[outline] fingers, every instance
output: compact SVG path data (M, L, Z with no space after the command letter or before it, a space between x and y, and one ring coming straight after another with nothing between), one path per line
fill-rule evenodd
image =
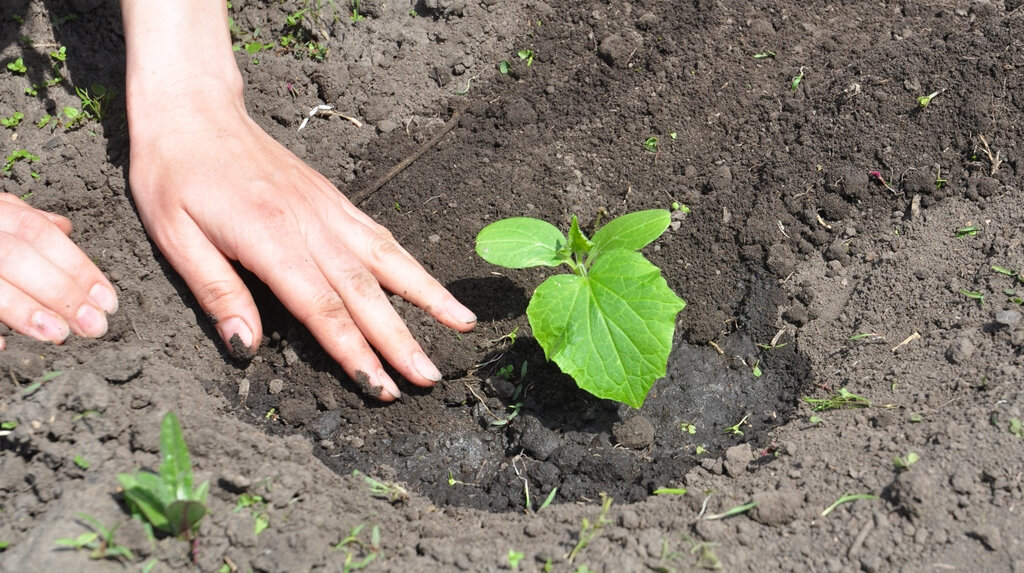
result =
M166 226L161 233L153 233L154 238L169 261L185 281L202 308L215 322L215 327L232 356L238 359L250 358L258 347L262 337L262 327L257 308L247 287L235 271L228 259L217 249L191 219L181 217L174 227Z
M306 326L328 354L337 361L363 392L385 402L402 396L396 384L386 372L364 336L366 332L356 323L349 311L349 307L332 284L326 280L323 272L306 253L287 252L272 243L258 254L245 254L251 258L242 262L264 280L291 313Z
M99 337L107 332L106 312L114 312L117 308L117 295L109 282L84 253L71 242L54 219L5 194L0 203L0 277L3 281L0 305L0 320L17 331L42 340L61 342L72 332L80 336Z

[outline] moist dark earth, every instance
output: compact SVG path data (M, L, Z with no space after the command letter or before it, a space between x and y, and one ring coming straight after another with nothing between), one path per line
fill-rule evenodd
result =
M123 41L116 2L3 2L0 35L0 117L22 112L25 120L1 133L3 157L24 149L39 159L13 161L0 180L4 190L74 221L74 237L119 289L120 307L105 337L53 346L8 333L0 384L0 568L7 571L85 570L318 571L485 571L512 569L531 571L1024 571L1024 435L1024 307L1024 214L1020 157L1024 106L1024 9L1020 1L907 2L567 1L362 0L357 20L346 2L233 2L230 9L250 113L266 130L351 196L373 190L361 205L481 318L475 332L457 336L396 296L393 303L447 379L429 391L403 384L404 400L384 407L365 397L255 278L249 281L261 305L267 340L251 362L234 361L187 289L145 235L126 187L128 144L124 114ZM573 214L591 231L612 216L675 205L673 224L645 253L688 305L679 316L668 371L639 410L591 397L544 359L524 313L530 294L551 271L499 269L476 257L475 233L500 217L533 216L567 229ZM150 541L126 511L115 474L159 466L159 421L168 410L180 416L198 479L212 482L197 545L169 538ZM54 543L90 531L83 513L116 530L115 541L133 551L135 561L101 560ZM79 102L74 87L112 87L109 112L74 128L37 122ZM807 400L837 396L843 389L865 399L869 407L815 411ZM373 182L426 145L426 152L378 190ZM308 113L321 104L357 120ZM264 505L237 508L242 494L261 496ZM49 53L61 45L69 57L55 69ZM320 51L281 45L288 35ZM823 511L847 493L866 496ZM289 26L287 17L305 8L301 25ZM63 82L28 93L59 73ZM26 74L5 67L22 57Z

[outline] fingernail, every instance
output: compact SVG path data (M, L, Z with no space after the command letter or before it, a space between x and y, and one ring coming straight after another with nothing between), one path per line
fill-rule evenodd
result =
M30 334L38 339L56 342L61 342L69 336L69 328L65 321L57 316L41 310L37 310L31 316L32 331Z
M252 353L253 333L244 320L238 317L230 317L220 321L216 325L217 330L233 356L240 357L244 356L247 357Z
M90 289L89 294L93 301L97 303L102 309L111 314L117 311L118 307L118 300L115 292L109 287L101 283L97 283Z
M394 382L382 369L378 370L377 377L376 375L379 385L396 399L401 398L401 393Z
M435 383L442 381L442 374L427 356L421 352L416 352L413 356L413 366L420 375Z
M456 300L452 298L446 305L446 309L449 315L461 322L468 324L476 322L477 316L471 311Z
M107 322L104 313L90 304L83 304L78 310L76 314L76 320L79 327L86 336L98 338L104 335L107 330Z

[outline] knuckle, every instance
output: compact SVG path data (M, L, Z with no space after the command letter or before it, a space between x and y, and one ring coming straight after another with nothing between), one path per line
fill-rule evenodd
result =
M208 311L213 312L228 305L235 297L235 283L227 280L212 280L199 285L193 290L195 296L202 307Z
M39 241L48 230L50 223L46 217L37 211L28 209L23 209L13 218L13 226L12 233L18 237L23 241L31 244Z
M380 237L373 240L370 246L371 251L371 255L376 262L385 262L396 257L402 256L402 252L397 245L393 238Z

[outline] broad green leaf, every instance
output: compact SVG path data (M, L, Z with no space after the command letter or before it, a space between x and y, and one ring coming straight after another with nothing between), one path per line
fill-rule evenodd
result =
M578 222L577 218L574 214L572 217L570 229L568 237L570 250L574 253L584 254L590 251L593 246L593 244L585 235L580 228Z
M668 356L671 349L676 315L686 304L670 290L657 268L638 253L624 250L607 251L596 260L586 276L559 275L548 278L535 292L526 310L534 335L549 359L555 361L563 372L573 377L581 388L599 397L620 401L636 408L640 407L654 381L665 375Z
M124 495L134 513L138 513L155 528L164 531L170 531L169 525L164 513L165 506L155 492L142 486L137 478L143 475L153 476L153 474L140 474L136 476L119 473L117 477L122 486Z
M592 239L595 252L604 252L617 249L623 249L633 251L639 250L662 235L671 223L671 216L668 210L655 209L631 213L619 217L611 221L596 231Z
M199 521L206 513L206 508L200 503L194 501L182 500L177 500L169 505L166 509L167 519L171 529L171 533L177 536L195 529Z
M560 252L566 244L565 236L555 227L544 221L532 218L518 217L496 221L484 227L477 236L476 251L479 256L490 263L507 268L524 268L536 266L557 266L566 261L565 255Z
M190 499L192 492L192 473L189 455L177 417L173 412L168 412L163 419L161 429L161 452L163 459L160 469L160 475L165 485L173 491L174 499L181 500Z

